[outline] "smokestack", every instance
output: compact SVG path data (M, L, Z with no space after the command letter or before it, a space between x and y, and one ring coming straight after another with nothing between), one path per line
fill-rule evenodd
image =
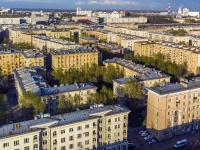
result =
M169 16L171 13L170 6L170 2L169 0L168 8L168 12L167 12Z

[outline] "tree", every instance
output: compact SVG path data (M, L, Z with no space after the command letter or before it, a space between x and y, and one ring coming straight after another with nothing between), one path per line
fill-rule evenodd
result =
M65 99L62 97L60 97L58 101L58 106L57 107L59 112L61 112L61 113L65 112L65 110L68 106L67 107L67 103L66 99Z
M7 98L5 94L0 94L0 123L4 123L4 119L6 110L5 103Z
M124 57L124 59L133 61L134 59L134 58L133 54L129 53L130 54L125 54Z
M124 87L121 87L124 89L122 90L125 96L129 98L136 99L142 99L143 93L142 89L143 89L141 86L140 82L138 82L132 79L128 79L125 83Z
M19 98L18 103L21 108L33 108L34 110L34 114L39 114L40 112L44 112L45 110L45 104L42 102L40 97L36 94L29 91L24 91L26 92L23 92L21 96Z
M4 36L3 43L5 44L9 44L10 42L9 38L5 37Z
M22 42L20 43L16 43L14 44L14 48L18 50L30 49L31 47L32 46L28 43Z

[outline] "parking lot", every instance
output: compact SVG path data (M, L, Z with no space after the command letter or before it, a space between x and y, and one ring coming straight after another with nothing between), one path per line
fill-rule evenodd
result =
M176 142L183 139L187 139L188 141L189 142L200 138L200 131L195 131L194 133L190 133L178 136L176 136L170 139L163 141L155 143L151 145L150 145L138 134L140 130L145 130L145 127L138 127L136 128L129 128L128 131L128 138L141 150L172 150L174 149L173 146ZM181 150L185 150L190 148L187 147L183 147L185 148L178 148Z

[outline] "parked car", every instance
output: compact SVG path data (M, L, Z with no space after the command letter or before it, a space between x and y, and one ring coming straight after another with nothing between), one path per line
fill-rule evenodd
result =
M150 139L152 140L149 140L148 144L152 144L157 142L156 141L155 139Z
M147 135L149 136L144 137L145 142L146 141L153 138L153 136L151 135Z
M176 143L174 146L174 148L179 148L183 147L187 145L187 141L188 140L184 139L182 140L181 140L177 142Z
M148 134L149 133L145 132L140 135L143 137L148 136Z
M139 131L138 135L139 134L140 136L143 132L147 132L145 131Z

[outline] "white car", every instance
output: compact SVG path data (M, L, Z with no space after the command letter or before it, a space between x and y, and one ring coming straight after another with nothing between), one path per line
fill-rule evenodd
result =
M139 133L137 134L142 135L140 134L147 132L145 131L139 131Z
M152 139L147 143L150 144L156 143L156 140L155 139Z
M152 139L154 137L151 135L147 135L149 136L144 137L145 142L146 141Z
M143 137L148 136L148 134L149 133L145 132L140 135Z

